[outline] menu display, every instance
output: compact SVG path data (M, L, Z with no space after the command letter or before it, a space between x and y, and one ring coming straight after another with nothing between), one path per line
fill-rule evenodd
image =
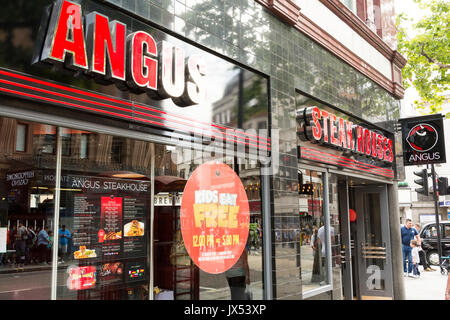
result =
M125 256L132 257L146 256L145 220L146 204L142 200L144 199L129 196L124 198L124 223L123 230L124 234L123 245L124 245L123 252Z
M99 238L99 242L103 244L102 247L102 253L104 257L117 256L121 254L122 225L122 197L117 197L112 196L108 197L101 197L101 230ZM103 234L103 240L101 237Z
M141 262L135 261L127 264L126 269L126 281L129 282L134 282L139 281L145 279L145 262Z
M80 290L94 287L96 282L96 271L99 277L98 281L101 285L126 281L138 281L145 278L145 262L137 263L135 259L147 257L147 246L146 223L150 209L150 182L135 181L131 180L80 176L65 176L64 185L76 191L66 196L73 202L73 224L69 226L72 230L73 249L73 258L81 264L86 264L90 266L82 266L75 268L69 273L68 286L69 290ZM129 262L128 258L133 258L133 262Z
M95 241L97 232L96 223L96 211L95 202L90 199L85 195L74 195L74 203L73 207L74 209L73 228L76 232L73 233L73 245L80 249L83 246L89 246Z
M108 284L112 283L117 282L123 279L123 271L124 267L122 262L112 262L114 263L110 263L102 264L100 269L100 281L104 284Z
M71 290L83 290L91 288L95 286L96 282L96 270L95 266L85 266L83 267L76 267L70 268L66 271L70 274L69 275L67 283L67 287Z

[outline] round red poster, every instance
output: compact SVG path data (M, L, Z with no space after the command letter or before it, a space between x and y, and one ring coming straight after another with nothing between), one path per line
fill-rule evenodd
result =
M215 274L223 273L232 267L240 257L244 249L249 233L249 223L250 217L248 199L243 184L235 172L226 164L213 161L201 165L196 169L188 180L183 192L180 215L182 236L186 248L193 262L202 270L208 273Z

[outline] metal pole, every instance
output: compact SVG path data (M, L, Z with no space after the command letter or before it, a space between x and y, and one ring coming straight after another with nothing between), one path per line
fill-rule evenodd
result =
M61 140L62 128L58 126L57 131L57 138L56 161L56 175L54 197L54 215L53 232L54 236L53 240L52 263L51 290L51 300L57 300L57 294L58 256L59 238L58 229L59 225L60 203L61 173L62 140Z
M261 174L262 196L262 210L263 222L262 226L263 230L263 241L264 259L263 263L264 267L263 269L264 285L263 300L271 300L274 298L273 295L272 252L272 221L271 204L270 187L271 189L270 181L270 177L267 169L266 174Z
M441 265L442 248L441 247L440 226L438 208L438 197L436 183L436 175L435 171L434 162L431 166L433 185L434 204L435 206L435 217L437 229L437 241L438 249L439 261L439 265Z
M148 259L149 259L148 263L150 267L149 288L149 295L148 300L154 300L154 258L153 260L154 254L154 228L155 230L154 221L154 207L155 185L154 181L155 177L155 144L152 142L150 146L151 150L151 190L150 197L151 195L150 216L150 227L149 252L148 250L149 255Z

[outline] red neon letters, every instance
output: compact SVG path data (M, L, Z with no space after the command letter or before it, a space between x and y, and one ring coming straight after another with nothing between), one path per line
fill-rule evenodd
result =
M86 21L88 32L87 43L89 43L89 48L93 48L90 53L90 57L92 62L89 69L90 72L106 76L107 79L125 80L125 47L126 25L116 21L110 23L107 17L95 12L92 12L86 16Z
M45 38L40 60L52 63L64 63L67 67L80 70L95 77L101 76L107 80L115 82L120 88L129 88L138 93L147 92L152 96L160 99L171 98L178 106L186 106L206 102L206 65L200 57L194 54L186 59L184 50L164 40L159 45L151 35L143 31L135 31L127 36L127 28L125 24L117 21L110 22L107 17L94 11L86 15L86 35L84 32L81 5L67 0L57 0L52 10L47 34Z
M157 90L157 67L158 63L156 59L152 58L157 56L157 49L155 40L148 34L142 31L138 31L128 36L129 49L130 51L128 57L128 64L130 72L130 78L127 83L132 87L137 88L147 88Z
M42 54L42 60L48 61L53 60L61 62L64 62L66 58L66 53L71 54L66 64L69 67L76 69L86 69L88 68L85 44L81 11L80 5L67 1L63 2L58 2L55 7L55 11L57 11L58 17L49 28L49 34L52 34L52 42L48 45L45 46Z
M353 122L338 117L334 114L316 107L308 107L298 112L305 122L304 134L301 134L302 137L315 143L326 144L340 149L347 150L379 160L392 163L394 158L393 151L393 144L392 140L377 132L368 129L358 125L354 125Z

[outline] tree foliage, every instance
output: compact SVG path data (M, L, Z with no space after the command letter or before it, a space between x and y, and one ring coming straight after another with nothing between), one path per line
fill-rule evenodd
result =
M441 111L444 103L448 98L449 91L450 49L450 0L414 0L422 10L427 10L429 13L412 25L413 29L409 35L406 26L406 22L412 20L405 14L400 14L397 18L397 28L398 50L409 60L403 70L403 84L404 88L414 87L417 91L420 98L414 102L415 106L423 113L437 113ZM450 113L446 115L449 117Z

